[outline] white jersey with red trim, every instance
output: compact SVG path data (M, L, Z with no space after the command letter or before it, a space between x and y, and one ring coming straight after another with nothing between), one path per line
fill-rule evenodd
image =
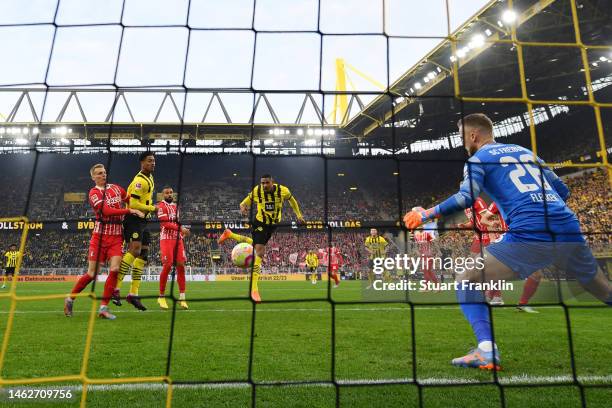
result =
M95 214L96 218L93 234L104 235L102 236L113 235L123 235L123 227L122 223L125 216L122 215L106 216L102 215L102 207L116 209L120 209L124 208L122 203L127 202L128 198L126 191L120 186L113 184L107 184L106 188L95 186L89 192L89 202Z
M475 232L474 236L473 241L482 241L483 245L488 245L490 239L487 228L481 221L482 213L489 208L486 203L481 197L477 197L472 206L473 207L469 207L464 210L467 218L472 224L476 230L482 233Z
M161 224L160 235L160 240L176 240L179 236L182 240L182 235L179 234L180 228L178 224L179 215L179 211L176 203L167 203L166 201L162 201L158 203L157 219L158 218ZM169 223L177 229L173 229L166 226L165 223Z
M431 242L437 238L437 222L434 221L423 225L422 229L416 230L414 233L414 239L417 244L420 251L422 255L431 256L432 252Z
M341 266L343 263L343 258L339 248L335 247L331 247L329 251L330 257L330 264L332 265L336 265Z

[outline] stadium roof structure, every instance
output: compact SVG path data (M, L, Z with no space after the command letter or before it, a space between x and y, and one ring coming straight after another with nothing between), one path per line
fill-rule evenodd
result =
M481 111L489 114L498 125L516 118L522 128L528 127L527 105L522 98L523 83L528 97L534 104L534 116L543 111L550 118L576 104L586 106L588 101L587 87L581 51L577 44L570 0L515 0L513 4L514 15L508 15L508 2L493 1L451 35L452 41L446 39L390 86L388 94L379 96L342 126L342 130L361 139L387 139L387 146L391 143L391 129L395 128L396 143L403 145L428 137L432 138L452 135L457 132L457 120L464 114ZM612 11L608 0L576 0L581 40L587 48L586 53L590 70L591 84L597 101L612 107L608 86L612 84ZM518 50L511 36L511 26L516 28L516 40L534 45L522 45L525 81L521 81ZM511 121L506 129L500 129L503 137L513 133ZM459 89L459 94L465 101L455 98L455 84ZM453 63L458 68L458 77L453 76Z
M239 153L249 148L248 143L253 137L257 146L281 147L288 146L348 146L354 154L364 147L384 153L411 153L429 150L452 149L462 145L455 126L461 115L477 111L487 112L495 120L497 133L507 137L528 128L529 115L522 96L523 88L534 103L533 119L536 124L573 109L588 108L587 88L581 50L577 45L570 0L515 0L510 15L507 1L493 0L460 27L405 73L382 94L340 125L329 124L323 114L321 94L303 93L300 105L296 105L296 120L290 123L281 123L275 111L274 99L269 95L242 90L189 89L189 96L202 96L201 111L191 115L196 121L183 116L179 102L185 98L185 89L47 88L0 88L0 92L9 92L17 96L11 110L0 125L0 136L8 135L19 144L27 144L26 136L40 140L58 140L72 144L76 140L86 140L103 145L110 137L117 146L130 145L130 140L141 139L144 145L171 146L182 140L189 146L216 149L217 145ZM612 84L612 16L608 0L575 0L582 42L587 46L586 54L590 69L591 85L598 100L609 105L612 99L608 85ZM43 118L33 99L46 93L63 101L61 110L49 120ZM152 122L139 122L134 119L129 98L149 98L156 100L151 112ZM251 99L252 112L236 124L228 107L227 95ZM110 109L103 114L104 121L93 121L81 98L110 98ZM222 123L211 123L207 115L213 108L226 120ZM522 47L525 80L521 80L518 50ZM80 121L67 121L66 111L75 110ZM160 118L162 111L174 118L170 123ZM124 112L122 121L117 119L116 111L121 106ZM518 44L512 41L511 27L515 27ZM315 122L305 120L305 110ZM268 119L263 121L257 118L263 112ZM358 97L358 92L346 92L352 97ZM460 88L458 100L455 93L455 86ZM459 76L453 75L454 63Z

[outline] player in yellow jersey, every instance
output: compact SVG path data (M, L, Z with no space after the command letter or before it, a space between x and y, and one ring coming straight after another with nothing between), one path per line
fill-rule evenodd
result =
M369 254L369 265L368 278L369 284L367 288L369 289L372 287L374 279L374 274L373 270L374 264L374 259L379 258L384 258L386 254L388 242L386 241L384 237L378 235L377 229L373 228L370 231L370 235L365 240L365 247Z
M155 189L153 174L155 167L155 156L153 152L148 151L140 154L139 159L141 169L130 184L127 191L129 198L128 208L138 210L145 214L144 219L131 214L126 215L124 219L124 240L128 245L127 250L121 261L118 279L117 287L113 293L113 302L120 307L120 290L124 276L131 271L132 282L129 293L126 298L127 302L142 311L146 310L139 297L139 289L143 270L148 260L148 253L150 242L150 234L147 228L147 222L158 209L153 200L153 196Z
M310 273L311 280L312 284L316 284L317 282L317 269L319 264L319 260L317 255L315 251L314 250L310 250L306 257L305 261L307 266Z
M12 244L7 252L5 252L4 257L6 258L5 263L5 274L3 277L3 283L1 288L6 288L6 282L10 274L12 280L14 277L15 271L20 255L16 245Z
M261 271L262 260L265 253L265 247L275 230L277 225L281 220L281 214L284 202L288 201L294 212L300 225L305 223L297 201L288 188L282 185L275 183L271 175L266 174L261 177L260 181L240 204L240 211L243 216L248 216L250 207L253 203L257 205L256 214L251 224L251 238L233 233L230 229L226 229L218 240L219 245L229 238L238 242L246 242L254 246L256 255L252 270L251 298L256 302L261 301L258 289L258 282Z

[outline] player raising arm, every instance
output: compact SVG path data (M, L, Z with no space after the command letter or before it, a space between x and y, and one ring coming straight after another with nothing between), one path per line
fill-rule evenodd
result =
M464 168L464 178L459 192L432 208L425 210L408 212L404 217L405 227L413 230L423 223L435 218L455 213L472 205L481 192L487 193L496 203L510 230L501 239L484 249L484 270L473 269L457 275L457 297L464 315L473 328L479 346L465 356L452 360L453 365L463 367L475 367L483 369L499 369L500 355L492 340L491 324L487 307L481 290L462 283L465 282L486 282L525 278L540 269L551 264L556 264L597 298L612 305L611 289L607 279L599 268L581 232L578 219L565 203L570 193L566 185L529 150L517 145L496 143L493 137L493 124L485 114L471 114L459 121L459 131L463 136L465 148L470 156Z
M261 176L259 185L255 186L240 204L240 211L243 216L248 216L250 207L253 202L257 205L256 214L251 225L251 238L233 233L229 228L225 230L218 240L219 245L229 238L238 242L246 242L254 246L256 255L252 270L251 298L256 302L262 301L258 291L258 282L261 271L261 267L266 245L276 228L277 224L281 221L283 204L288 201L296 216L299 224L305 223L297 201L288 188L283 185L275 183L271 175L265 174Z
M122 221L126 214L131 214L135 217L141 218L145 216L140 210L123 208L123 203L129 200L126 191L118 185L112 184L107 184L107 174L103 164L95 164L89 172L96 185L89 191L89 202L96 216L95 226L91 237L88 254L88 271L81 276L74 286L69 297L65 298L64 312L67 317L71 317L73 313L73 304L77 294L81 292L97 276L99 269L105 262L109 261L109 274L106 280L100 308L98 313L100 317L112 320L116 317L108 311L108 304L116 284L119 269L122 257L123 231Z

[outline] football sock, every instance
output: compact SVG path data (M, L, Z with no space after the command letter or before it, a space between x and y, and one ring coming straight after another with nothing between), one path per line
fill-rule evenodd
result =
M478 343L492 340L491 323L489 317L489 312L487 306L484 304L485 300L482 290L464 289L460 283L456 291L456 295L462 311L466 319L470 324L475 335Z
M487 298L488 297L490 299L497 297L502 297L502 294L500 290L489 290L485 292Z
M538 279L535 279L530 276L526 280L524 285L523 290L519 303L519 305L524 305L528 304L531 298L536 292L540 282Z
M3 285L5 285L7 280L7 276L5 274L3 277Z
M107 278L104 286L103 297L102 296L101 306L106 306L109 302L116 285L118 276L118 271L114 270L111 270Z
M257 255L256 255L252 270L252 291L258 291L258 281L260 276L261 270L262 258Z
M146 263L142 258L136 258L133 263L132 271L131 276L132 276L132 280L130 288L130 294L138 296L141 279L144 267Z
M237 234L232 232L229 238L241 243L245 242L252 245L253 241L250 237Z
M424 277L427 282L431 282L438 283L438 279L434 272L430 270L425 270L424 273Z
M336 286L337 285L339 284L339 280L338 273L336 272L332 272L332 277L335 282Z
M185 291L186 284L185 283L185 266L183 265L177 265L176 268L177 281L180 293L184 293Z
M182 292L180 293L179 294L179 300L183 301L186 300L185 294L186 293Z
M120 268L117 280L116 288L119 289L121 288L125 275L129 274L131 268L134 262L135 258L130 252L126 252L123 257L120 266Z
M94 278L90 276L86 273L81 276L72 289L70 297L74 300L76 298L76 294L81 292L93 279Z
M168 277L171 269L172 265L168 263L169 264L164 264L160 275L160 279L159 290L160 296L164 296Z

